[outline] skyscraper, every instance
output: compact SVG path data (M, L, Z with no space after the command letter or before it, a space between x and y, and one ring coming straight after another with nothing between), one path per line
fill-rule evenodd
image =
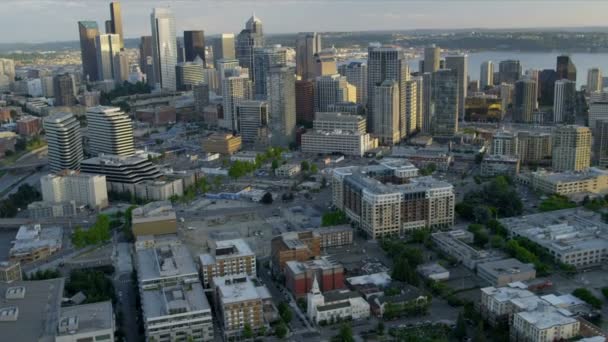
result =
M549 106L553 105L554 97L554 87L557 80L557 74L555 70L551 69L545 69L539 72L539 84L537 85L540 89L538 90L539 96L539 102L541 106Z
M448 69L455 70L457 74L458 80L458 114L460 121L464 120L465 114L465 100L467 96L468 62L468 55L464 54L459 55L452 55L446 56L445 61L445 68Z
M354 85L357 90L357 98L356 103L362 105L367 105L367 76L368 78L367 64L362 62L355 62L357 61L342 65L338 69L339 73L347 78L348 83Z
M190 90L196 85L204 82L204 70L205 70L202 59L197 56L195 60L191 62L178 63L176 67L176 79L177 89L184 91Z
M140 69L145 73L147 77L153 77L153 75L148 75L146 70L147 66L147 59L148 57L152 58L153 54L152 43L152 36L140 36L139 53L139 59Z
M114 81L122 85L124 82L129 80L129 75L131 71L129 63L128 53L123 50L118 52L115 56L114 61Z
M98 81L98 73L96 43L96 37L99 33L97 23L93 21L78 21L81 55L83 70L83 76L85 80L94 81Z
M336 74L334 75L330 75L317 77L315 81L315 112L329 112L329 105L348 101L348 83L346 77Z
M600 120L596 122L596 126L592 128L593 132L594 154L594 160L596 160L598 166L603 167L608 167L608 120Z
M513 84L521 78L522 68L519 60L504 60L499 63L499 81L502 83L509 83Z
M119 1L114 1L110 3L111 23L111 29L112 29L111 33L119 35L120 49L124 49L124 38L122 20L121 9Z
M184 31L184 35L185 61L187 62L191 62L195 60L197 56L203 61L203 65L206 65L205 46L205 39L203 30L198 30L194 31L190 30L188 31Z
M555 90L553 111L554 117L554 123L568 123L572 124L575 122L576 110L576 82L565 79L555 81Z
M567 79L571 81L576 81L576 68L570 57L565 55L557 56L557 60L556 71L558 80L563 79Z
M118 80L118 67L116 64L116 58L120 51L120 36L116 34L101 34L96 37L98 70L99 80Z
M480 88L483 92L488 86L493 86L494 82L493 77L494 79L494 63L491 61L486 61L481 64L480 71Z
M268 103L265 101L242 101L237 106L237 115L239 118L239 131L244 145L255 146L261 148L269 146L269 118Z
M406 120L406 124L400 128L402 129L401 136L405 137L413 133L419 129L418 122L418 108L419 110L418 101L418 80L412 79L406 81L405 86L406 99L405 106Z
M315 76L315 54L322 50L321 35L315 32L300 32L297 37L296 46L296 74L301 77L302 80L312 80Z
M237 105L242 101L252 99L252 83L247 74L241 74L241 75L225 77L222 81L223 107L224 118L218 121L219 126L229 130L237 131L238 127L238 119L236 109Z
M333 48L332 48L322 50L315 54L314 61L314 73L315 77L321 76L332 75L338 73L337 66L337 60L336 55L337 51Z
M55 100L55 106L72 106L76 104L74 79L68 73L60 75L56 75L53 80L53 92Z
M270 129L272 134L271 141L273 146L281 146L286 147L295 142L296 111L295 94L295 83L296 79L295 72L293 68L282 66L284 67L272 67L267 75L267 92L268 96Z
M433 120L432 115L432 75L434 74L425 72L421 75L422 81L422 121L422 132L428 134L432 133Z
M194 99L194 105L196 113L200 114L203 113L204 107L209 105L209 94L210 88L208 84L204 83L200 83L193 86L192 90Z
M586 89L587 93L589 94L593 92L598 92L603 90L603 79L601 69L597 68L592 68L588 70Z
M501 113L503 117L505 116L509 108L513 103L513 101L514 85L509 83L501 83L499 87L500 87L501 110Z
M458 92L459 82L458 71L449 69L440 69L432 74L431 97L431 105L432 131L434 135L448 137L454 136L458 129L458 117L459 99Z
M215 67L218 69L217 62L222 59L236 59L235 48L235 38L234 34L230 33L222 33L219 37L214 39L212 46Z
M117 107L110 107L99 106L88 108L86 114L88 127L89 147L89 152L93 155L106 154L124 156L129 156L133 155L135 151L134 147L132 123L130 117Z
M374 134L382 145L394 145L400 142L401 138L400 123L400 108L399 110L400 94L399 85L397 81L388 78L379 85L374 85L373 90L374 112Z
M223 95L223 80L230 76L226 75L234 76L234 72L232 71L239 67L240 69L238 60L234 59L223 59L215 61L216 65L219 88L218 89L218 95Z
M440 69L440 55L441 49L433 44L433 45L429 46L424 49L424 68L423 72L434 72Z
M534 113L537 107L537 101L536 97L537 89L537 85L535 81L527 79L516 81L514 89L514 101L513 105L514 113L513 117L515 122L526 123L530 123L534 122Z
M271 67L283 66L286 65L287 59L287 49L278 45L267 47L262 47L254 48L253 52L254 54L253 64L254 86L254 90L255 98L259 100L265 100L267 97L267 75Z
M64 170L78 170L80 167L80 163L83 159L83 153L82 140L80 132L80 122L70 113L55 113L44 118L43 125L46 133L46 137L48 144L48 159L51 171L55 173Z
M240 66L248 69L250 78L254 81L253 68L253 49L259 47L264 47L264 38L262 21L254 15L247 21L245 29L240 32L236 40L236 57L239 61Z
M155 71L155 75L154 79L159 88L176 91L176 84L175 67L177 63L177 53L176 38L175 19L172 12L169 8L154 8L151 17L152 41L153 53L153 63Z
M309 124L313 122L315 113L314 108L315 99L314 92L314 82L309 80L297 80L295 84L296 108L296 121L299 123L309 123Z
M552 139L553 143L552 150L552 169L557 172L570 171L581 171L586 169L590 166L591 144L591 130L587 127L572 125L560 126L554 130Z

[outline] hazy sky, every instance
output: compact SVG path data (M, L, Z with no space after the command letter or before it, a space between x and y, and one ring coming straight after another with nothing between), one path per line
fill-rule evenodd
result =
M264 21L264 30L269 33L310 31L382 30L424 28L463 28L478 27L497 28L522 27L607 26L608 0L539 0L535 1L515 0L478 0L472 1L450 0L426 0L422 1L406 0L180 0L164 1L142 0L122 0L124 34L128 38L149 34L150 27L149 16L152 7L171 6L176 16L178 35L185 29L203 29L209 34L240 31L246 20L253 12ZM0 42L34 42L78 40L77 20L97 20L101 30L109 16L109 0L0 0Z

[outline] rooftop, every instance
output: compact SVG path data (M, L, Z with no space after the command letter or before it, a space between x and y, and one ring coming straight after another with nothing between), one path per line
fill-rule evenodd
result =
M215 264L218 259L223 259L246 256L253 256L255 255L245 240L241 239L234 239L230 240L223 240L214 242L213 250L213 254L204 254L200 255L200 261L202 265L211 265Z
M591 167L586 170L582 171L553 172L542 170L537 171L530 174L533 177L541 178L552 183L571 182L586 180L591 180L601 176L608 177L608 170L605 170L594 167Z
M165 316L180 314L184 314L186 312L207 311L210 313L210 306L200 283L196 282L175 285L173 286L161 286L157 288L142 291L142 304L144 313L144 317L148 320Z
M340 263L334 260L329 256L323 256L318 259L310 260L302 262L296 261L286 261L286 267L290 269L294 274L298 274L304 272L308 270L315 269L327 270L342 267Z
M133 223L140 223L151 222L161 220L176 220L176 214L170 201L158 201L156 202L152 202L142 206L136 208L132 211L132 215Z
M570 324L577 322L576 318L571 317L571 313L567 310L555 307L547 303L548 304L540 304L535 311L525 311L515 314L524 320L541 330L556 326Z
M92 332L101 330L114 329L114 319L112 305L111 301L102 302L66 307L61 308L61 313L58 328L58 335L69 335L74 332L81 333Z
M10 250L10 255L16 255L24 253L28 253L34 250L47 247L51 249L58 249L62 247L63 231L62 227L47 227L43 228L38 224L34 225L27 225L21 226L16 236L14 244Z
M481 289L482 292L492 297L496 300L500 302L505 302L510 300L517 299L536 297L534 294L526 289L515 287L508 286L506 287L501 287L497 288L493 287L486 287Z
M497 277L501 275L508 274L514 274L535 271L534 265L530 264L525 264L513 258L487 262L477 265L478 269L482 269L493 277Z
M247 301L261 300L267 297L268 291L263 289L259 290L250 277L243 275L232 275L234 276L213 277L213 283L218 291L219 300L224 304L237 303ZM262 284L261 287L266 288Z
M391 283L392 279L387 272L380 272L376 273L352 277L346 279L349 284L354 286L357 285L362 285L371 284L384 287L389 285Z
M198 276L197 270L194 261L187 248L176 237L164 239L156 238L154 247L139 249L137 252L138 274L140 281L160 280L164 278L187 276Z

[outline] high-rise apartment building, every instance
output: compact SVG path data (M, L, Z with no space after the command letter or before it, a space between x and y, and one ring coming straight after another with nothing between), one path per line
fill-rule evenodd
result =
M405 103L406 125L402 126L402 138L403 138L419 130L420 130L420 117L419 119L420 113L419 111L420 107L418 101L419 93L418 88L420 81L416 79L411 79L405 82L405 93L406 99Z
M247 21L245 29L240 32L236 38L236 43L235 47L236 57L239 61L240 66L248 69L250 79L254 82L253 67L253 62L254 48L263 47L264 43L263 26L262 21L258 18L253 16Z
M238 130L241 136L242 144L250 146L261 147L268 147L270 142L268 141L270 132L269 127L269 116L268 103L265 101L242 101L237 104L236 110L239 121L239 125Z
M457 71L449 69L440 69L432 74L431 97L431 108L430 113L432 120L432 131L434 135L448 137L454 136L458 130L458 117L459 99L458 92L459 80Z
M80 122L70 113L55 113L44 118L43 122L43 126L45 130L48 144L48 161L52 172L59 172L65 170L78 170L83 159L83 153L82 140L80 132Z
M205 36L203 30L189 30L184 32L184 50L185 48L184 56L186 62L190 62L195 61L198 56L202 60L202 64L206 66L205 45Z
M191 90L194 86L205 82L205 69L202 58L198 57L193 62L184 62L176 64L176 85L178 90L184 91Z
M314 120L315 112L315 100L314 81L306 80L297 80L295 84L296 102L296 121L299 123L303 123L305 122L310 123Z
M552 140L553 140L552 153L552 167L554 171L562 172L563 171L580 171L585 170L590 167L591 147L591 130L587 127L572 125L560 126L554 130Z
M422 115L421 122L422 132L428 134L432 133L432 123L433 121L431 109L432 109L432 73L425 73L421 76L422 93L421 91L422 106L421 111Z
M118 56L120 52L120 36L116 34L101 34L96 37L97 55L97 64L99 80L114 80L119 81L119 66L117 62L119 62Z
M321 35L315 32L302 32L298 34L296 44L296 74L301 77L302 80L310 80L315 78L315 55L322 50Z
M214 277L219 277L243 274L256 278L256 256L246 241L242 239L234 239L232 240L223 240L212 242L210 252L199 256L203 285L206 288L210 286Z
M151 17L152 44L153 52L154 79L156 84L161 89L176 91L176 82L175 69L177 62L177 55L175 19L172 10L168 8L154 8Z
M511 105L513 104L514 86L513 84L505 83L501 83L499 87L500 91L501 107L501 113L503 117L504 117L508 110Z
M93 209L101 209L109 206L106 183L106 177L102 175L96 175L80 173L75 171L70 171L57 174L52 174L46 175L40 178L41 191L43 201L55 203L63 202L74 201L79 205L86 205Z
M216 69L218 68L217 61L224 59L230 60L231 59L235 59L236 56L235 51L235 37L233 33L223 33L219 35L219 37L214 39L212 46L214 61Z
M96 107L88 108L86 116L87 116L89 143L89 152L94 156L104 154L122 156L129 156L133 155L135 151L133 137L133 131L131 119L119 107L112 107L98 106Z
M74 80L71 74L67 74L56 75L53 79L53 92L55 100L55 106L72 106L76 104L75 89Z
M465 100L467 96L468 74L468 55L464 54L458 55L450 55L445 57L445 68L450 69L456 71L457 76L458 80L458 116L461 121L464 120L465 112Z
M78 21L81 55L83 70L83 76L85 80L94 81L98 80L97 58L96 41L96 37L99 33L97 22L93 21Z
M285 66L287 62L287 49L278 45L267 47L257 47L253 49L253 66L254 83L253 83L255 98L259 100L265 100L267 97L267 76L270 68L276 67Z
M493 135L490 150L490 155L498 155L513 156L518 155L519 151L518 144L518 139L516 134L504 130L500 130Z
M215 66L217 70L218 87L217 91L218 95L223 95L223 81L228 77L241 75L239 74L244 73L249 73L239 68L239 61L235 59L222 59L220 60L216 60L216 65Z
M236 114L236 107L240 101L249 100L252 98L252 84L247 74L244 74L236 76L231 76L223 79L222 83L223 105L224 118L219 120L219 126L229 130L237 131L238 125L238 118Z
M535 81L526 79L515 82L513 108L514 109L513 113L514 121L522 123L530 123L534 122L534 113L537 108L537 100L536 96L537 92L537 85Z
M269 105L270 129L272 135L271 140L272 146L281 146L285 147L295 142L296 110L295 81L296 83L295 69L283 66L270 68L267 77L267 97Z
M588 70L587 79L586 90L588 94L595 92L599 92L603 90L603 79L601 69L597 68L592 68Z
M570 57L566 55L562 55L557 57L557 61L556 70L558 80L565 79L576 82L576 68Z
M373 89L374 107L374 115L373 134L379 139L379 143L386 145L395 145L401 141L399 102L400 98L399 85L396 80L384 80L380 85L375 85Z
M554 116L553 121L556 123L568 123L572 124L575 122L576 112L576 82L565 79L562 79L555 82L554 102L553 111Z
M513 84L521 78L522 72L522 67L519 60L504 60L499 63L499 81L502 83L508 83Z
M320 76L315 79L315 112L325 112L329 111L328 107L329 105L348 101L348 83L346 77L335 74L334 75Z
M154 74L153 76L152 59L153 61L152 36L141 36L139 46L139 60L140 70L144 73L149 84L154 84L153 80Z
M341 75L346 77L349 84L351 84L356 87L357 94L356 103L360 105L367 105L367 88L368 84L367 79L368 75L367 64L363 62L354 61L347 64L342 65L338 67L338 71Z
M480 88L483 92L489 85L490 87L494 85L494 63L491 61L486 61L481 64L480 71Z
M434 45L424 48L424 68L423 72L434 72L440 69L440 57L441 49Z
M596 161L597 165L604 168L608 167L608 120L600 120L595 122L595 127L592 128L593 135L594 151L594 160Z

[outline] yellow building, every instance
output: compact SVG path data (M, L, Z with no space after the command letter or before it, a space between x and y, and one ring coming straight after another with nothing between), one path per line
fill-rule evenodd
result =
M202 143L202 147L205 152L210 153L230 154L231 155L241 149L242 141L240 136L236 136L231 134L215 133L203 139Z

